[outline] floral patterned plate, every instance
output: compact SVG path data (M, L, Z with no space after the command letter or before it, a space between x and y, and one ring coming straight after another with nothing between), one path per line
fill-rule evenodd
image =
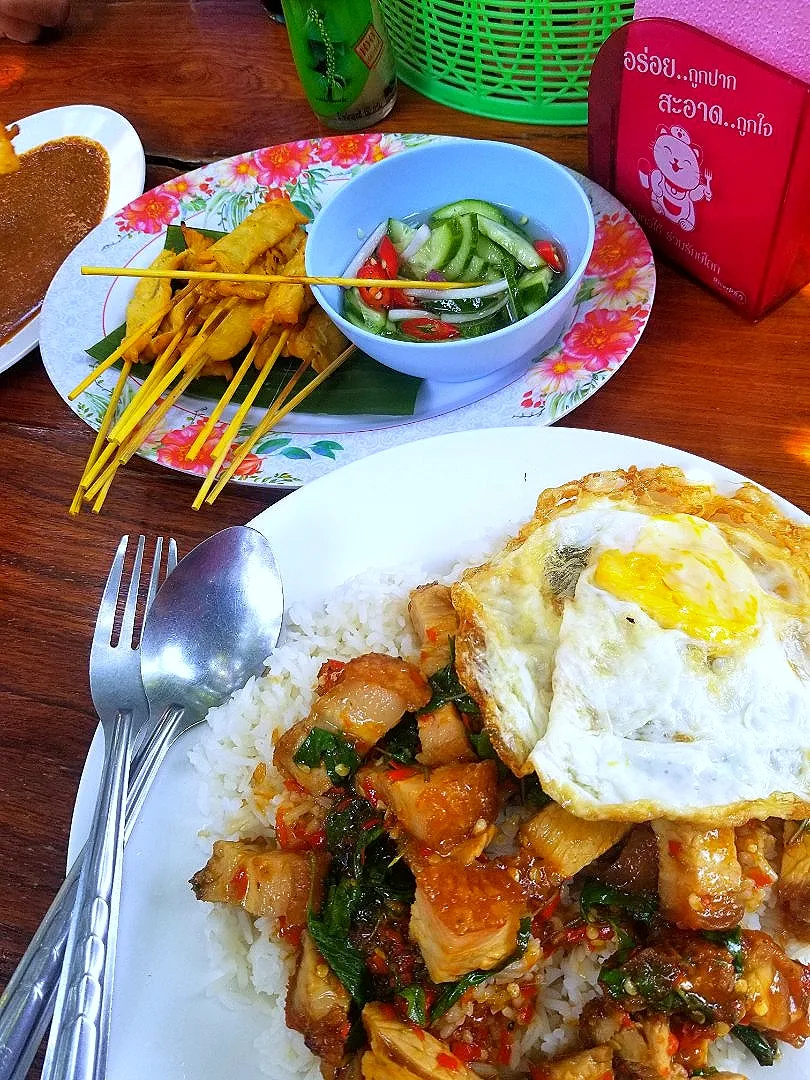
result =
M620 367L637 343L649 316L655 288L655 268L649 244L635 220L613 196L583 176L576 174L592 205L596 226L595 244L571 320L557 341L515 378L514 371L464 384L422 383L412 416L327 416L293 412L242 461L237 480L281 487L296 487L336 467L389 446L451 431L498 426L551 424L591 396ZM162 248L166 226L182 220L204 228L230 230L261 202L287 195L312 217L344 182L382 158L443 136L374 133L289 143L243 154L191 172L139 197L92 232L67 259L55 277L43 306L40 346L46 370L62 398L88 373L87 349L123 322L126 304L134 286L131 279L82 278L81 265L148 265ZM140 451L141 456L182 472L207 473L216 434L193 464L184 455L214 404L184 395ZM106 373L70 406L94 429L99 427L115 381L116 371ZM247 418L245 432L253 427L261 414L253 411ZM227 412L217 431L221 432L231 413ZM138 388L133 382L123 404Z

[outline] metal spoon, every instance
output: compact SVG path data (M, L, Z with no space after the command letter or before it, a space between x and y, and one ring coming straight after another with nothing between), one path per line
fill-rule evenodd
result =
M224 701L253 675L260 673L280 634L283 612L283 593L280 575L268 542L257 530L239 525L219 532L196 547L181 561L159 589L146 618L141 639L142 676L151 711L143 742L133 757L128 790L125 841L129 836L142 802L170 745L179 735L201 721L209 708ZM80 854L0 999L0 1080L24 1080L53 1011L82 858Z

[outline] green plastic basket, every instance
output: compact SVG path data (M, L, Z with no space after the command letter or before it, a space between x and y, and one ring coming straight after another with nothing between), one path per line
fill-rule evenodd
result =
M634 0L597 0L589 5L573 0L548 0L501 3L466 0L380 0L397 61L397 73L405 83L426 96L441 103L476 115L539 124L584 124L587 120L588 81L593 58L607 36L633 16Z

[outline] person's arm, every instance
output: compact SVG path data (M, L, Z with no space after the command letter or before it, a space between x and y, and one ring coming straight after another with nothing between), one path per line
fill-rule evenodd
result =
M27 43L35 41L43 28L63 26L69 16L70 0L0 0L0 39L5 38Z

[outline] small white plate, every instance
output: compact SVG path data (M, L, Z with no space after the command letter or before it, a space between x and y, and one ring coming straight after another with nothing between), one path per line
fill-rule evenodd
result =
M104 146L110 161L110 182L108 199L104 213L105 219L143 192L145 177L145 159L142 144L134 128L127 119L111 109L94 105L71 105L43 111L17 121L21 133L12 140L16 152L20 154L45 142L71 135L92 139ZM40 316L38 314L0 347L0 373L6 370L33 349L38 344Z

